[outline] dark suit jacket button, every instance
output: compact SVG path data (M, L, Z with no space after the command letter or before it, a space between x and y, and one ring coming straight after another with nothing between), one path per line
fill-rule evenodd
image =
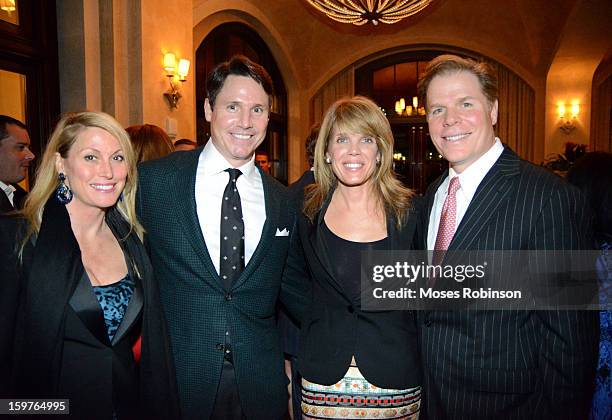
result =
M229 293L228 292L225 296L225 300L228 301L232 300L232 295Z
M217 348L215 349L222 351L224 349L224 345L220 343L217 343L215 347Z
M352 314L355 311L353 306L352 305L348 305L350 306L347 306L347 311Z

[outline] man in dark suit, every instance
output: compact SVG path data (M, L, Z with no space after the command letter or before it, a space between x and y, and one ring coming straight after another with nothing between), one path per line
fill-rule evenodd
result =
M19 121L9 116L0 115L0 190L0 213L8 212L22 208L27 192L18 185L26 176L31 162L35 156L30 150L30 139L25 125Z
M419 84L419 92L426 101L428 123L431 137L437 149L450 162L450 169L430 186L424 198L426 216L424 246L431 250L533 250L588 249L588 220L583 201L578 191L556 176L521 159L494 135L498 112L497 83L491 68L483 63L448 55L433 59ZM426 412L432 419L567 418L586 418L588 411L597 347L597 318L595 313L583 311L466 311L422 311L419 324L425 383Z
M309 169L306 170L299 179L289 186L289 193L296 199L302 196L305 188L309 185L315 182L314 169L314 148L315 148L321 124L317 123L311 127L309 135L306 140L305 145Z
M145 163L140 167L139 214L147 233L146 239L156 276L160 283L163 304L170 331L178 381L182 414L185 418L220 419L279 419L287 412L287 384L275 315L277 297L299 317L307 301L307 285L281 280L290 244L298 237L293 235L295 215L285 188L254 165L254 152L266 135L272 92L272 80L263 68L244 57L237 56L215 68L206 80L205 116L211 125L211 139L204 147L188 152L172 154L160 160Z

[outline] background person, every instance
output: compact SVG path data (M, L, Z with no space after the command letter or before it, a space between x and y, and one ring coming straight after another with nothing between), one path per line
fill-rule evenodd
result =
M157 288L141 238L143 230L135 216L136 170L134 155L127 134L113 118L103 113L85 112L63 117L51 137L37 173L36 181L23 211L24 218L5 217L0 220L1 229L18 237L20 245L12 254L2 254L3 263L23 268L12 272L20 277L11 284L22 285L22 296L16 331L12 394L26 398L69 398L71 416L77 418L131 418L139 416L154 418L176 418L178 414L172 359ZM132 347L142 333L142 350L140 364L135 363Z
M312 278L313 290L311 304L302 325L298 363L302 379L302 418L343 418L347 414L353 418L388 418L417 419L419 414L421 385L416 324L413 311L366 311L361 308L361 267L358 256L363 251L413 249L417 222L412 206L413 192L403 187L392 171L393 140L390 124L376 104L367 98L357 96L335 102L326 112L316 143L314 168L317 183L306 188L303 213L299 219L299 233L305 259ZM341 389L342 403L337 401Z
M423 229L426 233L423 243L429 250L539 250L588 249L589 222L585 204L578 190L546 170L521 159L495 136L494 129L498 114L497 81L491 66L456 56L444 55L431 60L419 84L419 94L425 99L430 135L437 150L450 164L450 168L437 181L430 185L424 198L426 216ZM505 418L573 419L586 417L590 400L597 347L597 321L592 311L432 311L420 313L420 340L425 378L426 412L430 419L480 419Z
M309 185L315 182L314 167L314 151L320 128L320 124L317 123L312 126L308 137L307 137L305 145L307 158L309 168L304 172L300 178L289 187L289 191L291 195L297 198L301 196L305 188Z
M177 151L188 151L196 149L198 147L197 143L191 140L186 138L181 138L183 139L176 140L174 143L174 150Z
M27 195L26 191L18 185L27 175L29 166L35 156L30 150L30 139L25 125L14 118L4 115L0 115L0 214L12 212L21 209ZM19 288L17 283L16 267L9 264L0 263L0 397L7 395L12 363L12 347ZM0 230L0 235L5 236L0 241L3 245L3 249L0 249L0 255L11 255L16 244L14 236Z
M166 132L161 128L155 125L149 124L129 126L126 130L130 137L136 158L137 163L150 160L158 159L171 153L175 150L172 141Z
M35 156L30 150L30 139L25 125L19 121L11 117L4 115L0 115L0 190L0 213L21 209L28 193L17 184L23 180L27 175L29 167Z
M595 247L602 250L602 254L599 258L597 268L600 285L599 302L603 305L612 305L612 154L603 152L591 152L576 161L569 171L567 177L568 181L579 188L585 196L595 216L593 225L594 233ZM612 419L612 310L603 310L599 312L600 322L599 357L595 380L595 392L593 398L590 419Z
M258 150L255 154L255 161L258 166L266 173L269 174L271 173L271 166L267 152L259 151Z

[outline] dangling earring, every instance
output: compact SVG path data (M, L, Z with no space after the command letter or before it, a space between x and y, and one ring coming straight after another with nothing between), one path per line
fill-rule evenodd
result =
M326 156L325 158L325 162L328 164L331 164L332 162L331 158L330 156Z
M60 183L55 192L55 196L58 202L65 205L71 202L73 197L73 192L65 183L66 178L64 173L59 172L58 177Z

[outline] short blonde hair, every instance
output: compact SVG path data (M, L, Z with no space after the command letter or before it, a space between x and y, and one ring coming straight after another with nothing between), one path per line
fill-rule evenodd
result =
M316 184L307 187L304 206L304 214L312 221L315 215L320 209L324 201L337 184L337 179L330 165L326 163L325 157L334 127L343 132L358 133L370 136L376 139L380 161L372 177L372 182L374 190L385 209L386 213L394 218L399 228L402 224L414 193L403 185L397 178L393 170L393 150L394 140L390 125L386 117L377 105L371 100L362 96L355 96L351 98L344 98L337 101L327 110L320 128L314 152L314 169Z
M117 139L122 149L128 172L125 186L122 193L123 198L114 205L130 226L130 230L134 230L142 240L144 229L137 220L135 207L137 183L137 173L135 157L128 134L114 118L107 114L100 112L87 112L72 113L65 115L57 124L51 136L36 172L36 180L34 186L25 202L23 213L29 224L29 229L24 244L32 234L37 234L40 229L44 207L46 203L59 185L58 174L56 167L56 153L60 154L63 158L67 158L70 150L80 135L85 129L94 127L104 130Z

